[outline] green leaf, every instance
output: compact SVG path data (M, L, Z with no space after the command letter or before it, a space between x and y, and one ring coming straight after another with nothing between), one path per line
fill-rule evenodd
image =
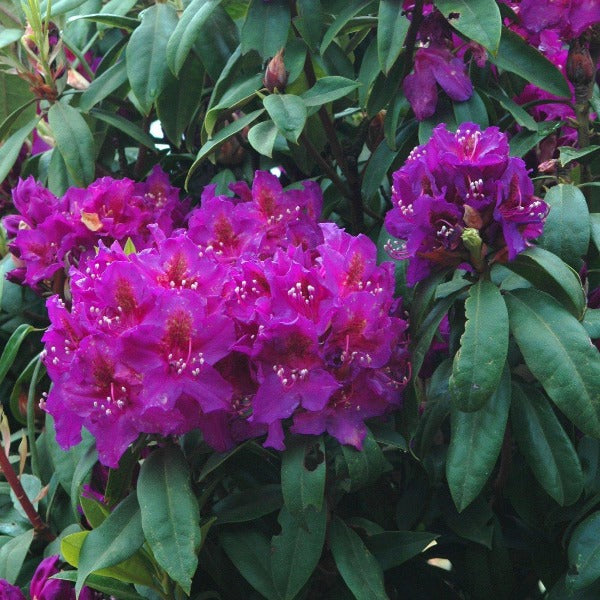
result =
M261 594L269 600L279 600L280 596L275 589L272 579L270 560L271 547L269 541L264 534L256 530L250 529L236 529L222 532L219 539L225 552L243 577Z
M595 437L600 436L599 406L600 402L600 356L582 325L555 300L547 294L534 289L519 289L504 295L509 311L510 328L530 370L543 386L548 395L571 421L585 433Z
M84 112L88 112L95 105L117 90L128 81L126 64L125 60L120 60L91 82L89 86L83 93L80 98L79 109Z
M289 94L273 94L264 98L264 106L275 124L282 135L291 142L296 143L304 127L307 117L307 112L305 103L300 97Z
M306 107L318 107L343 97L350 93L361 85L360 83L340 76L326 76L317 80L314 86L302 94L301 97Z
M540 142L550 135L560 127L562 123L561 121L554 121L550 122L540 122L536 131L528 131L522 130L512 136L509 142L510 152L510 156L522 157Z
M115 14L111 14L102 12L100 13L96 13L81 15L76 15L68 18L67 25L80 20L87 20L112 27L129 31L133 31L140 23L137 19Z
M388 600L384 585L382 569L375 557L371 554L358 535L345 524L339 517L335 516L330 525L329 538L330 548L339 571L346 584L352 592L357 600Z
M580 523L573 532L568 548L569 569L566 582L568 588L579 590L584 588L596 581L600 576L600 512L596 511Z
M518 124L532 131L538 132L538 125L531 115L522 107L513 100L503 91L499 89L485 89L485 94L499 102L500 105L510 113Z
M31 529L11 539L0 547L0 578L5 579L11 584L15 584L21 570L22 566L34 537L34 530Z
M26 125L28 121L34 118L36 114L34 103L36 99L31 97L33 96L28 83L17 76L0 71L0 121L2 121L0 140L4 138L7 134Z
M401 52L410 23L403 9L403 3L399 0L380 0L378 16L377 39L377 47L379 64L383 73L387 75L391 68L394 64Z
M374 1L372 0L354 0L346 3L346 6L337 12L334 20L324 35L320 48L320 54L323 55L335 37L347 23L351 19Z
M0 48L3 48L17 41L22 37L23 33L23 29L3 28L0 32Z
M83 542L78 560L78 573L76 585L76 591L78 594L85 583L87 576L93 572L119 564L134 555L144 542L140 509L135 492L121 502L98 528L93 530L88 534Z
M85 517L90 525L95 529L99 527L106 519L110 515L110 510L100 502L94 498L81 495L79 501Z
M85 449L85 451L81 456L74 471L71 483L71 489L70 493L72 506L75 518L79 517L77 506L79 497L81 492L81 488L91 470L98 460L97 452L94 443Z
M85 187L93 181L95 176L95 153L93 136L85 120L77 109L60 102L53 104L48 113L48 121L56 142L57 147L65 163L69 175L79 187Z
M487 128L489 125L489 121L486 106L478 92L475 90L468 100L461 102L453 101L452 104L455 117L457 123L472 122L477 123L483 127L481 128Z
M591 145L582 149L578 149L568 146L559 147L559 161L561 166L565 166L571 162L585 157L589 157L597 154L600 149L600 145Z
M145 460L141 467L137 487L144 534L157 562L189 595L192 579L198 564L196 553L201 541L200 520L198 502L191 488L189 469L180 447L170 446L155 451Z
M514 383L511 408L511 418L512 432L520 450L540 484L555 501L562 506L574 504L583 490L583 475L580 462L572 444L544 395L534 388L524 388Z
M14 165L18 157L24 143L31 133L39 121L38 116L12 134L0 147L0 181L4 180L10 172Z
M371 433L367 428L367 433L363 441L363 445L362 450L357 450L350 446L342 445L342 452L347 465L350 479L350 491L354 491L375 482L383 473L391 469L391 465L386 459L381 449Z
M114 113L98 108L93 108L90 112L91 116L112 126L126 134L134 140L152 150L156 150L153 138L132 122L124 117Z
M266 120L255 125L248 131L248 140L252 147L259 153L269 157L272 157L273 148L278 134L278 129L274 122L270 120Z
M217 519L217 524L234 523L244 522L254 520L280 509L283 504L283 498L280 484L267 484L254 488L249 488L237 493L229 494L213 506L213 512Z
M35 500L39 495L42 488L42 484L39 478L33 475L26 473L20 475L19 479L28 499L29 499L36 510L38 509L39 500ZM20 515L26 520L28 519L27 513L24 510L13 489L11 487L10 495L13 506Z
M20 347L25 339L35 328L27 324L20 324L15 330L5 345L0 358L0 384L1 384L12 366L17 356Z
M326 467L325 446L321 437L301 436L290 441L285 451L282 455L281 476L281 484L285 505L291 515L303 521L307 510L312 507L320 512L323 502L326 474Z
M320 559L325 538L327 518L327 511L324 507L319 513L311 509L307 515L307 524L302 526L285 507L281 510L278 520L281 527L281 534L273 537L271 543L271 569L274 586L283 600L293 600L312 574Z
M456 407L462 411L475 411L482 407L496 389L501 377L508 350L509 329L507 309L499 289L490 281L480 280L470 288L468 297L465 304L466 316L465 330L460 341L460 348L454 358L452 375L450 379L450 393Z
M296 0L296 7L299 16L294 18L294 25L312 52L315 52L318 48L324 23L323 14L323 9L321 0Z
M271 57L285 45L288 35L291 19L289 3L285 0L273 0L267 3L262 0L251 0L246 17L241 29L241 41L242 53L245 54L251 50L256 50L263 59Z
M544 199L551 209L545 221L543 236L538 240L541 246L557 255L573 267L579 268L581 258L587 251L589 243L591 230L589 213L585 197L577 187L567 184L559 184L548 191Z
M201 148L194 162L189 169L186 179L185 186L187 187L192 174L198 167L201 162L225 141L242 130L264 113L264 109L259 109L240 118L234 121L217 132L217 134L205 143Z
M455 407L451 408L451 437L446 464L446 473L453 500L459 512L463 511L477 496L490 476L502 446L511 399L510 377L509 370L505 368L500 382L495 392L480 409L474 412L463 412Z
M495 0L435 0L435 4L440 11L453 27L470 39L482 45L493 54L499 51L502 23L500 12Z
M110 577L102 576L91 574L86 578L86 586L101 592L106 595L121 600L144 600L144 596L139 595L132 586ZM50 579L55 579L69 581L75 583L77 579L78 571L62 571L52 576Z
M119 564L101 569L93 574L104 577L110 577L126 583L132 583L146 586L150 586L154 585L154 577L151 569L152 567L138 550L134 555ZM77 567L79 563L79 557L84 543L91 531L79 531L62 537L60 544L60 551L64 560L72 566Z
M423 531L387 531L369 536L365 541L366 545L369 550L376 558L384 571L398 566L409 560L420 553L436 539L440 536L439 535Z
M600 213L594 213L589 214L590 219L591 235L591 239L596 247L600 252Z
M527 280L537 288L551 295L570 311L578 320L582 319L586 304L586 297L578 273L554 254L540 247L532 247L517 255L515 259L502 265L511 270Z
M203 26L214 10L221 2L221 0L192 0L182 14L176 27L171 35L166 49L168 65L173 74L177 76L182 68L189 53L200 34Z
M551 93L561 97L570 98L571 93L566 80L556 66L517 34L502 26L502 33L497 54L489 58L500 68L518 75L527 81Z
M591 339L596 339L600 338L600 309L592 309L588 308L585 312L582 324L586 330Z
M166 85L169 71L166 59L167 44L178 23L176 12L173 6L163 3L158 3L140 13L142 21L140 26L132 33L126 49L127 74L133 91L144 113L149 114L152 106Z

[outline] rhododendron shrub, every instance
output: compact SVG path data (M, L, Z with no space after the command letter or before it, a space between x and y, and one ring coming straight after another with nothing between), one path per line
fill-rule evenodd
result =
M597 0L240 0L216 1L0 0L0 586L0 598L156 600L264 598L268 600L374 599L529 600L600 597L599 529L600 453L600 134L599 111L600 7Z

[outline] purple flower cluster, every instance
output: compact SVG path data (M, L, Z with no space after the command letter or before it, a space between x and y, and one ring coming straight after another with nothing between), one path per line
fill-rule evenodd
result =
M179 200L179 191L171 186L165 173L157 167L144 183L136 183L129 179L117 180L107 177L98 180L85 189L71 188L61 198L57 197L30 177L18 183L13 192L13 203L19 214L5 216L3 223L10 237L14 238L10 246L12 253L23 266L11 272L11 279L39 290L48 287L55 274L93 255L100 240L107 244L117 241L126 242L129 237L137 248L144 248L150 244L153 238L147 226L154 223L167 235L183 222L182 204Z
M481 131L477 124L463 123L454 134L443 124L436 126L429 142L414 149L403 167L393 174L392 202L394 207L386 216L385 227L394 236L404 241L398 244L391 244L387 251L395 258L408 258L407 282L412 286L438 268L448 266L477 270L483 268L485 260L511 260L528 245L529 241L541 235L548 206L533 194L533 186L522 159L510 157L507 137L494 126Z
M292 432L314 434L328 431L342 443L360 447L366 431L363 420L398 407L407 377L406 324L393 297L394 283L392 263L376 264L376 246L364 236L353 237L332 224L318 224L322 200L318 184L306 182L303 189L284 190L275 176L258 172L251 188L241 182L232 186L238 197L215 196L213 186L204 191L201 206L190 213L188 229L166 236L160 227L153 227L154 247L127 254L117 242L108 247L99 240L99 252L70 270L72 305L68 308L56 295L47 302L52 325L45 334L45 363L54 385L44 406L55 417L58 442L65 448L79 442L83 425L96 437L101 463L114 467L124 451L140 434L177 435L200 427L208 444L221 451L244 439L268 433L266 445L283 450L283 421L292 419Z
M59 555L53 555L41 561L33 575L30 585L29 593L32 600L75 600L76 596L73 583L65 580L53 579L51 577L59 572ZM25 596L18 587L12 585L4 579L0 579L0 600L26 600ZM98 595L88 587L84 586L79 595L79 600L94 600Z

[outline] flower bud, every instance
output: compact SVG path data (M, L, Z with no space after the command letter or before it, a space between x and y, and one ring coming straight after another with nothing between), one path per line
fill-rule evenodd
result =
M594 79L595 71L595 66L588 49L585 44L582 43L580 39L575 39L571 44L569 50L566 67L566 73L569 80L573 85L575 89L576 101L587 100L591 91L591 85Z
M482 240L477 229L470 227L464 229L461 235L461 238L465 247L474 255L479 255L482 245Z
M272 94L274 91L283 92L287 83L288 77L288 72L286 71L283 57L284 53L284 48L282 48L270 61L267 66L263 82L264 85Z

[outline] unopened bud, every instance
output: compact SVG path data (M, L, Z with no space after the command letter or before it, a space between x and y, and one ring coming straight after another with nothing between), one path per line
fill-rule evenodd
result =
M463 220L466 225L470 228L474 228L478 230L483 226L483 220L480 213L476 209L469 205L465 204L464 207L464 213Z
M575 89L576 102L587 101L591 92L591 84L593 83L595 72L595 66L587 46L579 39L575 39L571 44L569 50L566 67L566 73L569 80L573 85Z
M288 80L288 72L286 71L283 57L284 53L284 48L282 48L270 61L267 66L263 82L268 91L272 93L275 91L282 92L284 91Z
M366 143L369 150L374 151L380 144L384 137L384 123L386 114L386 110L382 110L373 118L369 124L367 135Z
M464 229L461 235L461 238L466 248L473 254L479 256L482 246L482 240L477 229L470 227Z

